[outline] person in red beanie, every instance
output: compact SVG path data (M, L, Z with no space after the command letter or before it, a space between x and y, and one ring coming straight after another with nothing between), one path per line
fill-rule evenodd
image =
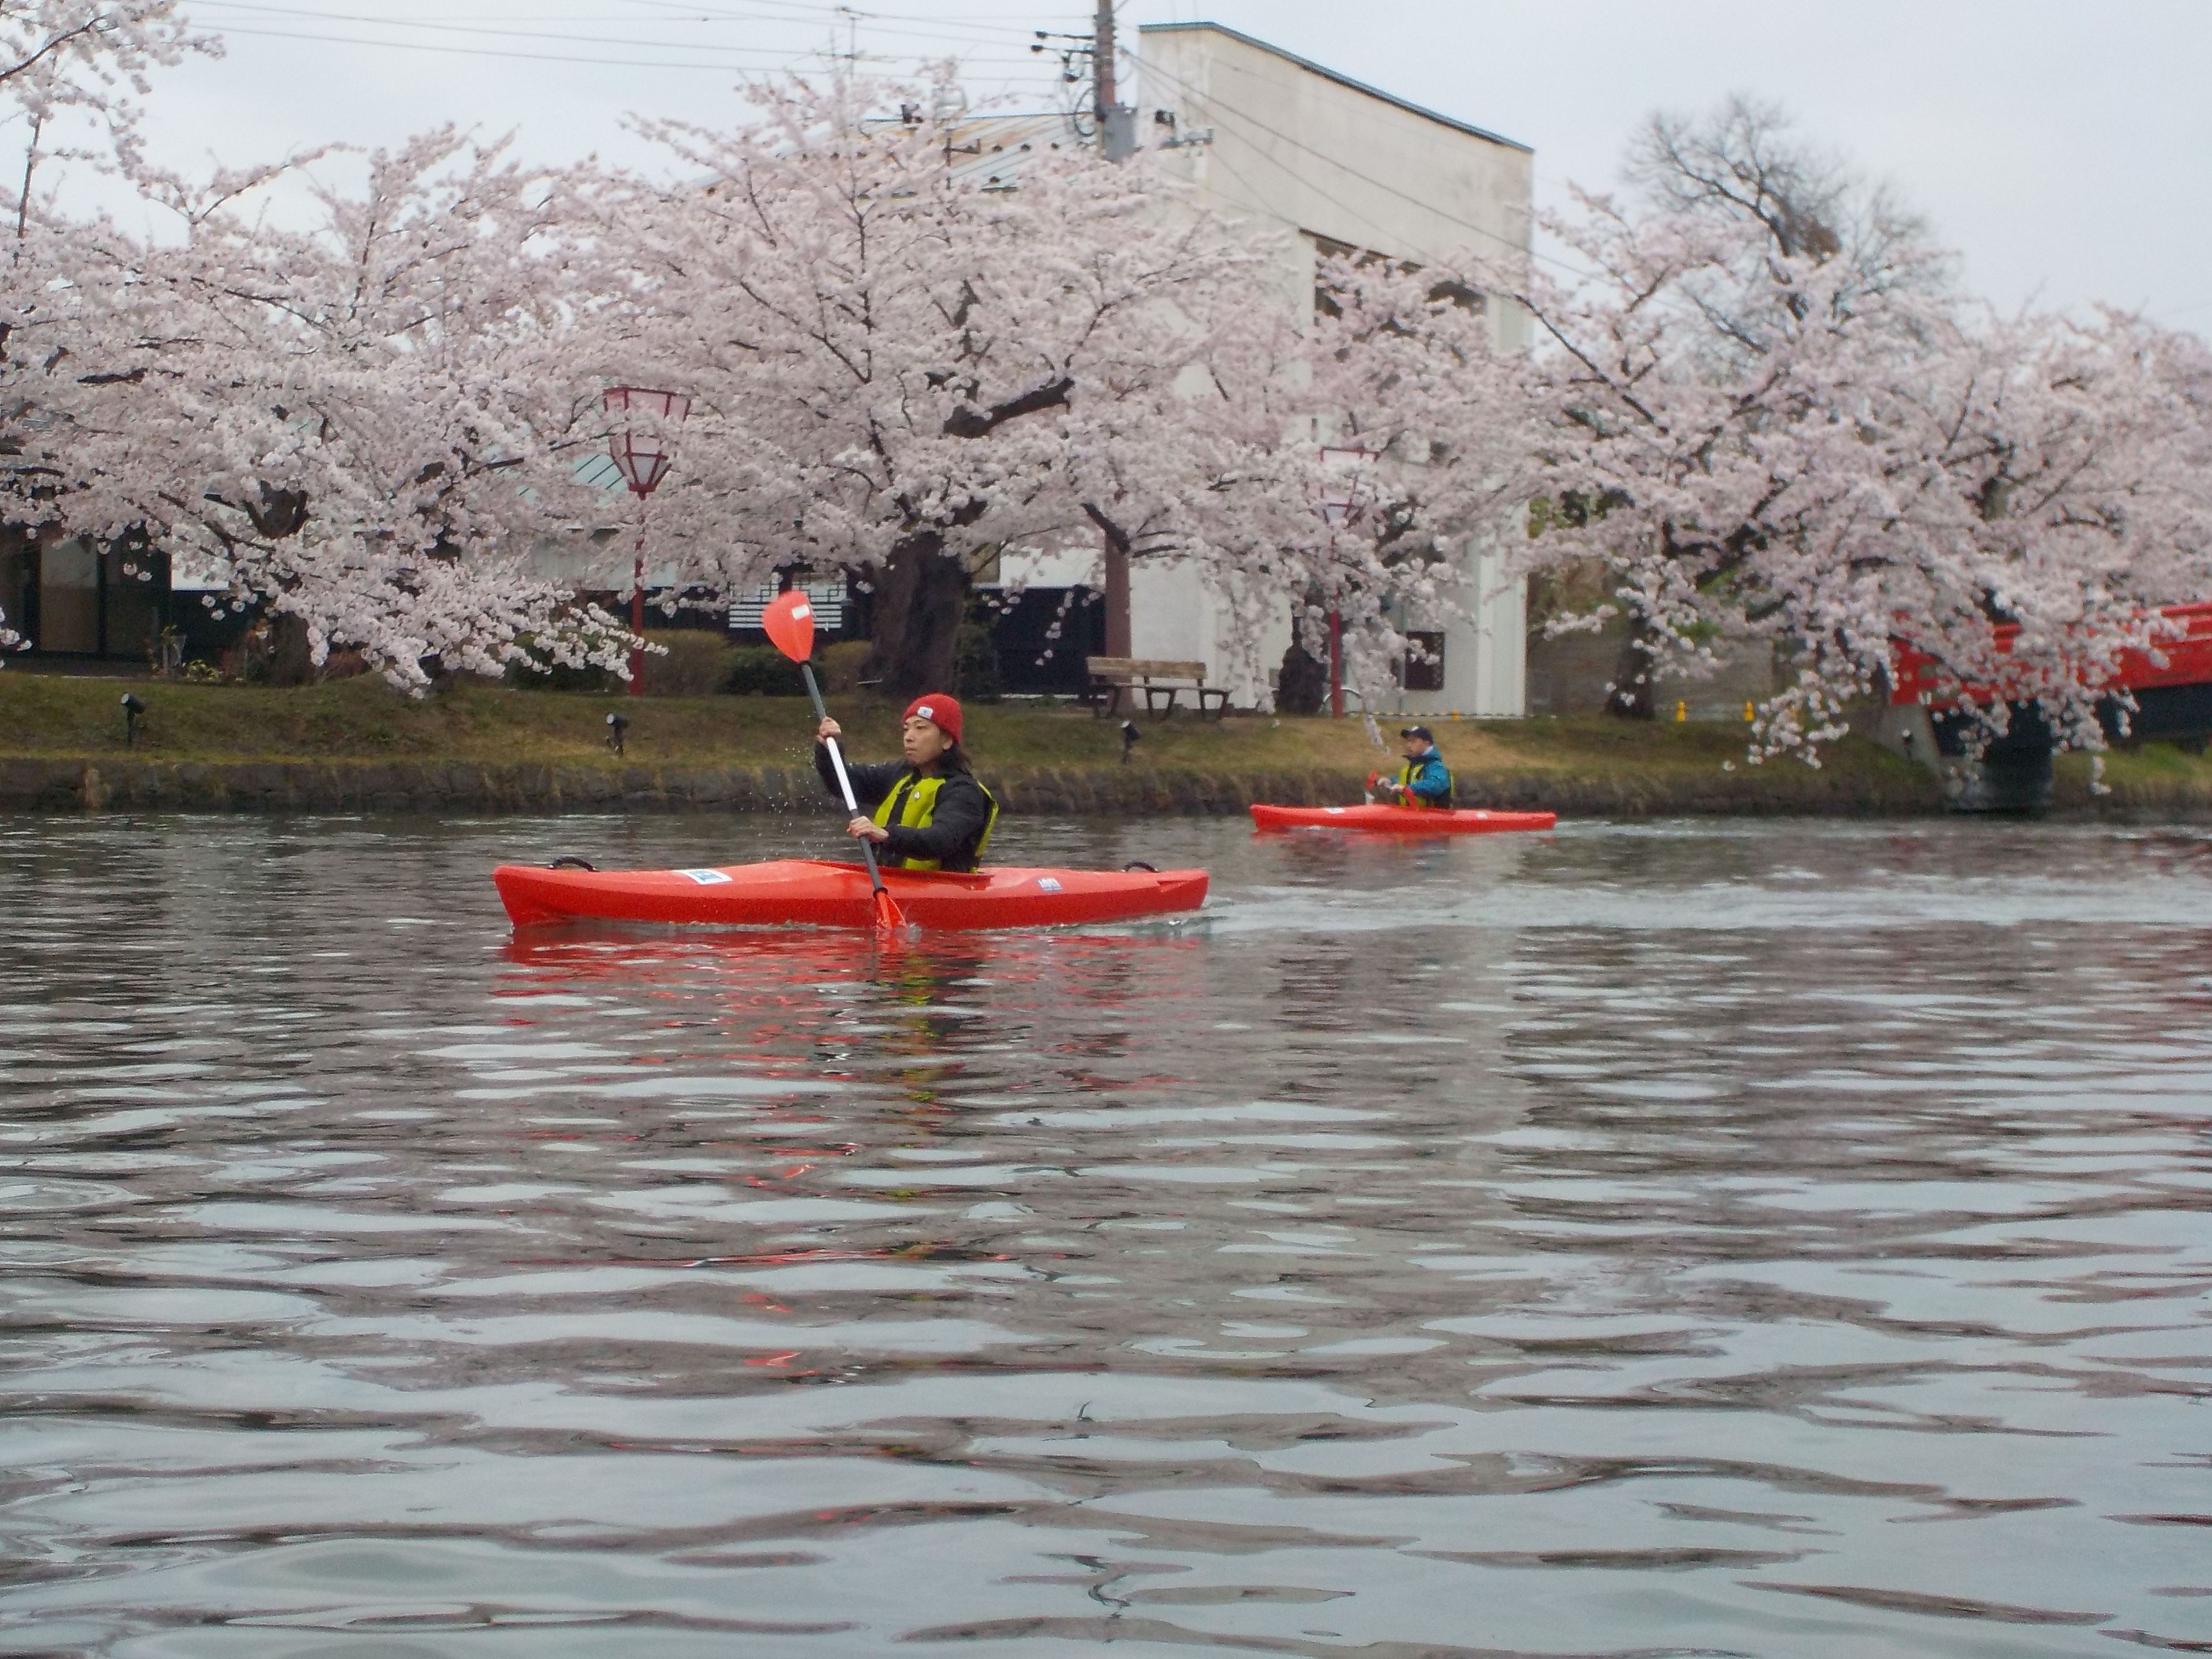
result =
M848 833L877 842L886 862L908 870L972 872L979 862L998 817L998 803L975 778L961 744L963 712L952 696L931 692L908 704L902 721L903 762L847 765L848 775L864 815L851 818ZM834 794L838 789L826 742L842 734L837 721L826 718L819 725L815 757L817 774Z

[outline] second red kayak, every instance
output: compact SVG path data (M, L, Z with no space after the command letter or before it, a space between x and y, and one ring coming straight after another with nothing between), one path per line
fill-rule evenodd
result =
M1378 804L1344 806L1297 807L1255 804L1249 808L1256 825L1262 829L1319 828L1407 834L1466 834L1547 830L1556 827L1556 814L1549 811L1502 811L1472 809L1437 810Z
M677 870L600 871L583 868L501 865L492 872L503 903L516 926L532 926L586 920L736 925L869 927L876 921L872 887L860 865L806 860L789 860L730 866ZM1209 880L1205 870L1109 872L1006 867L966 874L885 870L883 880L908 922L927 929L988 929L1110 921L1194 909L1204 901Z

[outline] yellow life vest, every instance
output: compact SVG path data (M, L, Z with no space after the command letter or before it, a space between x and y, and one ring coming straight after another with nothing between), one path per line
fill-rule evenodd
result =
M910 771L885 797L869 816L880 827L927 828L933 821L935 799L944 781L941 776L925 777ZM988 811L983 831L973 851L979 866L1000 811L994 797L977 781L976 787L983 794ZM910 858L901 860L899 867L913 871L936 871L941 867L939 860Z
M1419 761L1407 761L1401 768L1395 781L1403 804L1419 808L1449 808L1451 804L1454 779L1451 773L1435 750L1431 750ZM1432 803L1412 792L1411 784L1417 770L1425 769L1433 760L1443 773L1447 790L1441 802Z

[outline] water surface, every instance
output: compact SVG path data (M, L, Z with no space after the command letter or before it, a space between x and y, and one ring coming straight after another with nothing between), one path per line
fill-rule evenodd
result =
M1208 823L1006 823L1009 861L1206 863L1215 898L1187 924L902 943L811 933L509 932L484 872L503 857L690 865L822 845L812 820L0 819L0 1652L144 1656L817 1656L959 1650L1037 1659L1120 1643L1138 1654L1984 1656L2212 1650L2212 841L2197 832L1978 824L1572 826L1553 836L1403 844Z

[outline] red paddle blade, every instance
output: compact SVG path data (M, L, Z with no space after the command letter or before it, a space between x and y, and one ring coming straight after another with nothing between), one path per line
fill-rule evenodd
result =
M763 612L763 625L771 641L781 653L797 663L811 659L814 634L814 620L811 604L804 590L792 589L778 596Z
M906 927L905 918L888 890L879 889L874 894L877 927L885 932L896 932Z

